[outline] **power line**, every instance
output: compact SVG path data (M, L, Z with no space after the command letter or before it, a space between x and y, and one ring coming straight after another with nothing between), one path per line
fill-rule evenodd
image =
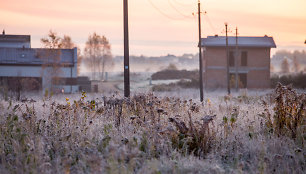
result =
M182 18L175 18L165 13L161 10L153 3L151 2L153 1L149 0L148 1L155 10L156 10L162 15L172 20L182 20Z
M185 5L192 6L194 5L194 2L186 4L178 1L177 0L173 0L174 2L182 6L187 6Z
M208 23L212 30L213 30L214 34L216 34L216 30L209 17L206 12L206 15L205 15L207 19Z
M182 16L189 19L194 19L194 17L186 15L176 8L172 2L170 1L172 0L168 0L169 5L177 12Z

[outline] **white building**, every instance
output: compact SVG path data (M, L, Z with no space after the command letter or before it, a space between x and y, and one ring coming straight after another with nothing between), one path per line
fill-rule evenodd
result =
M51 49L31 48L30 37L29 35L7 35L3 32L0 36L0 86L7 86L11 90L26 89L25 86L34 85L31 90L37 90L59 92L63 91L69 93L78 91L77 78L77 48L71 49Z

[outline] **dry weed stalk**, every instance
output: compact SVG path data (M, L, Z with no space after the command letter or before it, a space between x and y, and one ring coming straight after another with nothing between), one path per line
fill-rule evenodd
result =
M276 88L274 94L275 96L273 112L274 111L273 117L267 108L265 109L265 113L260 115L265 118L265 125L269 132L274 134L278 136L287 136L293 139L298 139L303 145L305 133L306 113L306 107L305 105L306 101L306 97L305 93L299 94L293 89L289 86L283 86L279 83ZM264 106L266 107L268 106L267 102L263 102Z

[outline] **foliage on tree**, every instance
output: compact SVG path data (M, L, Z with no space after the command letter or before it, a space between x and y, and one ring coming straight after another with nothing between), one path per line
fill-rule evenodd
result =
M301 69L300 63L296 56L293 57L293 63L292 61L293 65L293 71L297 73L300 72L300 67Z
M61 39L57 34L57 33L51 30L50 30L47 37L43 38L41 38L41 43L43 44L44 48L56 49L61 48L62 42L61 43Z
M291 85L295 88L297 88L306 89L306 73L300 72L295 74L280 75L282 76L277 75L273 75L271 78L271 88L275 88L276 87L278 83L280 83L284 85Z
M290 71L290 69L289 64L287 59L286 58L282 61L281 68L281 72L284 73L289 73Z
M60 38L60 42L62 42L60 44L61 48L68 49L74 49L72 48L76 47L74 43L72 41L71 37L67 35L64 35L63 38Z
M61 48L66 49L72 49L76 47L77 47L77 73L79 76L80 72L80 68L83 58L81 54L81 50L72 40L70 36L66 35L64 35L62 39L61 37L61 42L60 44Z
M78 46L74 43L69 35L64 35L62 39L57 33L51 30L50 30L47 36L41 39L41 43L42 43L44 48L49 48L46 50L42 50L38 53L40 58L43 60L43 67L44 71L48 71L49 78L46 78L47 84L51 84L51 91L55 92L54 91L54 84L58 84L59 82L59 76L61 72L61 50L59 49L72 49ZM79 47L77 53L77 72L79 75L80 69L80 67L82 59L82 58Z
M81 53L81 50L78 46L77 48L77 74L80 75L81 69L81 65L83 61L83 57Z
M103 35L101 36L94 32L92 35L89 35L88 39L85 46L84 53L84 60L86 64L90 69L92 73L92 79L96 80L102 78L100 79L104 79L104 73L107 68L111 68L113 65L111 50L111 46L108 39L104 36ZM98 78L96 72L98 72L99 77Z
M285 58L289 61L287 62L292 62L288 65L290 66L289 71L291 70L293 72L297 73L303 71L305 72L304 68L306 67L306 51L304 50L296 50L292 52L290 51L284 50L280 50L276 52L274 56L273 54L272 62L276 64L280 63L280 69L282 73L282 69L281 64L284 58L285 60Z
M166 69L167 70L178 70L178 69L175 64L171 63L170 63Z

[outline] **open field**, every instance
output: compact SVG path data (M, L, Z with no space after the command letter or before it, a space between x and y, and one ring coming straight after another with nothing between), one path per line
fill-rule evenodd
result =
M198 102L198 90L182 90L170 92L135 94L130 99L123 99L122 93L106 94L79 94L54 96L50 98L43 98L39 96L32 96L22 101L0 99L0 173L152 173L156 174L163 173L299 173L305 173L305 107L306 100L305 91L296 92L290 88L279 86L276 90L260 91L242 91L229 96L223 91L217 91L205 94L205 103Z

